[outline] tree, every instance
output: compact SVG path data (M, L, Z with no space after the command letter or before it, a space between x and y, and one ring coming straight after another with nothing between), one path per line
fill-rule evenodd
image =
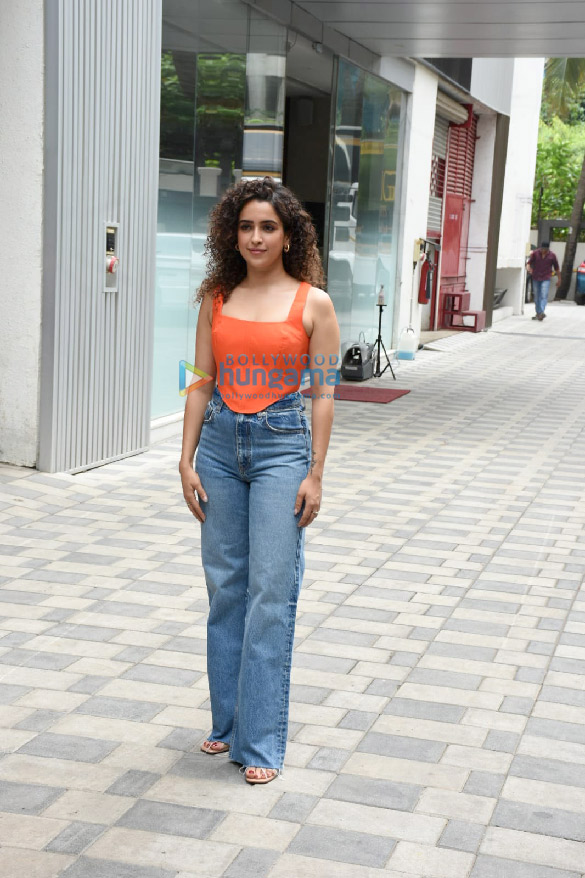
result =
M549 218L568 218L572 212L578 182L585 152L585 123L571 124L562 121L557 116L553 116L550 121L540 119L535 179L535 189L532 210L532 225L536 228L540 215ZM566 230L559 230L559 237L566 240Z
M556 58L546 61L543 91L543 105L562 119L568 119L577 107L581 107L585 93L585 58L560 59ZM585 203L585 156L584 154L577 185L571 215L569 231L561 273L561 283L557 293L557 298L566 298L571 283L573 267Z

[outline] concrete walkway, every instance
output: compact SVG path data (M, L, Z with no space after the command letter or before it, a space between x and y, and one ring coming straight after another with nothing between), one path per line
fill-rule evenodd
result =
M265 787L250 788L226 757L206 757L197 747L210 726L205 671L205 588L198 552L199 526L184 507L177 470L179 437L133 458L71 477L0 466L0 744L0 877L46 878L454 878L583 878L585 869L585 307L551 304L546 322L514 317L488 333L453 336L400 367L397 384L413 392L389 405L338 402L321 515L308 531L307 568L299 611L292 691L290 740L284 776Z

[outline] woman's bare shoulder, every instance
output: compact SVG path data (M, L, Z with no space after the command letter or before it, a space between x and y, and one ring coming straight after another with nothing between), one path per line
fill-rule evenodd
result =
M333 303L331 298L327 292L320 288L311 286L307 296L307 300L310 306L311 310L318 314L327 314L333 307Z
M211 326L215 299L218 297L212 291L206 291L203 296L200 307L200 314L204 315Z

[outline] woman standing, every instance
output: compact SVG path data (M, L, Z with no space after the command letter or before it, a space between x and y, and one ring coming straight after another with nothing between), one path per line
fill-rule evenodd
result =
M208 242L208 273L196 299L201 302L196 335L196 366L213 379L190 392L186 403L180 472L186 504L201 523L201 552L210 606L207 630L207 661L213 727L200 749L211 755L229 751L231 760L241 764L248 783L266 783L278 776L283 766L287 736L291 662L297 601L303 575L305 527L315 520L320 509L322 474L333 421L333 383L326 383L338 364L339 330L331 298L321 289L323 274L312 222L291 191L269 177L234 185L212 211ZM309 431L300 388L301 373L309 367L312 387L312 427Z

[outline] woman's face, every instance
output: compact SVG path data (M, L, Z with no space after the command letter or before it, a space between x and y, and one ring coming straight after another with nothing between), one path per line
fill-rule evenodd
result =
M282 260L283 247L287 244L287 239L282 222L271 204L265 201L253 200L245 204L240 213L238 224L238 235L237 240L240 253L250 268L266 269L272 267L278 260Z

